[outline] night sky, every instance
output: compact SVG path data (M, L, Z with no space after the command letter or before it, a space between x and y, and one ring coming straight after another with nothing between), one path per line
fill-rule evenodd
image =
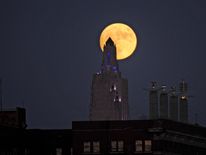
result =
M130 115L131 119L145 118L148 114L148 93L144 89L150 87L150 81L157 81L161 84L165 84L169 87L178 84L181 79L185 79L189 84L189 94L195 97L189 99L189 106L190 120L193 124L195 120L195 114L197 113L197 122L206 126L206 104L205 100L206 96L206 68L206 4L205 0L118 0L95 0L97 1L85 0L80 1L74 0L56 1L52 0L44 1L31 1L23 0L17 1L0 1L0 76L3 80L3 108L13 108L17 106L24 106L27 111L27 123L29 128L71 128L72 121L83 120L88 120L92 74L99 71L101 63L101 52L99 46L99 37L103 28L109 24L115 22L122 22L132 26L138 37L138 47L135 53L129 58L119 62L121 72L123 77L127 78L129 82L129 97Z

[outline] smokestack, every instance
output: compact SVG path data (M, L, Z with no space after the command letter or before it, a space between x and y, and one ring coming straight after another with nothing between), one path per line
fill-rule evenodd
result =
M163 85L162 88L160 95L160 118L164 119L168 119L168 94L166 90L166 86Z
M188 101L187 90L188 86L186 82L184 80L180 82L179 87L180 92L179 103L179 121L187 123L188 121Z
M173 87L172 90L171 94L169 98L169 116L171 120L178 121L178 96L176 95L176 91Z
M156 82L152 82L152 86L149 92L149 118L152 119L158 119L159 115L158 114L158 90L156 86Z

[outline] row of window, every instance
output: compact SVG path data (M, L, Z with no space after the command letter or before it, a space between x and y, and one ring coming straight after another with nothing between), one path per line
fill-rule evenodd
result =
M100 142L98 141L95 141L91 142L84 142L84 153L91 153L89 152L98 153L100 152Z
M135 151L138 152L144 152L142 151L146 152L150 152L152 149L152 141L150 140L144 140L144 144L143 146L143 141L141 140L136 140L135 143Z
M136 140L135 143L135 152L150 152L152 149L152 141L150 140ZM88 141L83 143L83 152L86 153L100 153L100 143L99 141L95 141L91 142ZM124 152L124 141L122 140L117 141L113 140L111 142L111 152Z

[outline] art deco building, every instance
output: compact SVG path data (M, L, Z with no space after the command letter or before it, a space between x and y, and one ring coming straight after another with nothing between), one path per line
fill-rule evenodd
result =
M114 43L111 38L109 38L104 46L102 63L101 67L101 71L93 75L93 77L91 91L90 115L90 120L127 120L128 118L128 84L127 79L122 78L121 75L120 70L119 72L118 62L116 58L116 47Z

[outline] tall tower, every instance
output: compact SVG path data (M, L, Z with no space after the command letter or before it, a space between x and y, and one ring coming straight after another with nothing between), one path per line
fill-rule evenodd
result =
M179 121L187 123L188 121L188 99L187 90L188 86L186 82L183 80L184 81L180 82L179 87L180 94L179 101Z
M159 117L159 112L158 108L159 110L158 101L158 89L156 85L156 82L152 82L152 86L149 91L149 118L152 119L158 119Z
M172 88L171 93L169 99L169 118L173 120L178 121L178 94L177 96L175 88Z
M111 38L109 38L106 43L104 47L103 54L101 69L101 71L93 75L93 77L91 89L91 93L90 114L90 120L127 120L128 118L128 83L127 79L122 78L121 75L120 70L119 72L118 62L116 58L116 47L114 43Z
M162 89L160 95L160 110L159 108L160 112L160 118L164 119L168 119L168 94L166 90L166 86L162 86Z

